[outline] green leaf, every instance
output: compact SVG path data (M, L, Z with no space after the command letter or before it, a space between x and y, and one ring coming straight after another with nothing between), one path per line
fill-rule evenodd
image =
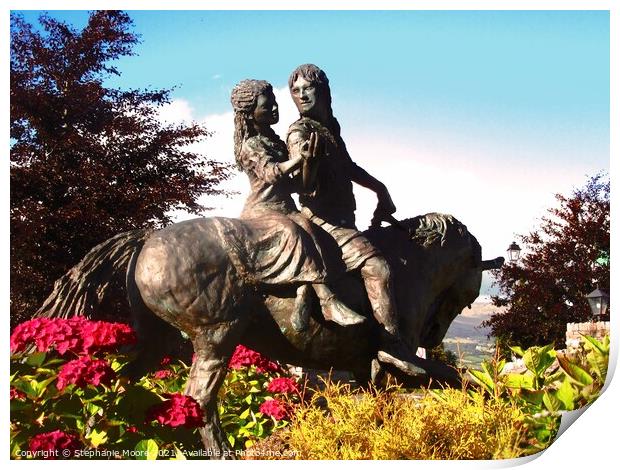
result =
M56 378L57 377L53 376L40 382L37 382L33 383L33 387L35 391L37 397L41 397L44 394L46 390L48 385L56 379Z
M563 405L565 410L573 410L576 397L574 390L568 379L565 379L562 383L556 394L557 398L561 401Z
M543 397L544 392L537 390L533 390L521 389L520 397L530 404L538 406L542 403Z
M525 374L510 373L505 376L505 382L506 387L520 389L533 389L533 378L531 375Z
M543 402L545 406L548 410L552 412L556 412L560 410L562 403L554 394L548 391L545 391L543 397Z
M99 414L101 414L103 411L102 407L97 405L93 403L88 403L84 406L89 415L92 416Z
M33 398L37 398L37 394L34 385L37 382L30 376L25 376L13 382L13 386L17 389L25 393L29 397Z
M239 419L246 419L249 415L251 410L249 409L251 408L247 408L239 415Z
M493 393L494 389L494 384L493 380L490 375L486 372L475 370L468 370L469 373L477 384L481 385L491 393Z
M605 337L604 343L599 342L598 340L592 337L587 335L583 335L583 338L588 342L583 345L591 349L595 349L602 354L609 354L609 336Z
M113 411L118 418L131 422L138 422L144 420L145 413L151 406L161 402L161 398L156 394L138 385L130 385L126 387L125 392Z
M93 429L89 435L88 438L93 446L93 447L97 448L100 444L107 442L108 439L107 432L103 430L99 432L95 429Z
M589 385L593 382L593 378L583 369L577 365L569 361L565 355L558 354L558 359L560 366L570 378L579 383L583 385Z
M586 357L591 370L599 378L601 382L604 382L606 378L608 367L608 355L602 354L595 350L593 350L587 354Z
M511 350L519 357L523 357L523 356L525 353L521 347L517 346L511 346L510 349Z
M159 448L155 440L151 439L146 439L138 442L134 449L136 452L136 460L156 460L159 452Z
M29 355L26 360L26 364L36 367L40 367L44 362L46 358L46 352L36 352Z
M539 377L543 375L546 370L555 362L555 351L552 350L553 345L548 345L540 348L534 347L529 348L524 354L523 359L527 369Z
M540 356L538 352L538 348L534 347L530 347L524 354L523 357L524 363L527 369L534 374L538 375L537 371L540 365Z
M53 410L56 415L63 416L80 417L81 413L83 409L81 400L75 396L63 395L58 398L54 400L53 406Z
M235 443L235 437L233 435L229 434L227 437L229 444L230 442L231 447L234 447Z

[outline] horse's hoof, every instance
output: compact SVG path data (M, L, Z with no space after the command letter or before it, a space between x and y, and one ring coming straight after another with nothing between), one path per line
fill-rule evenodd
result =
M396 357L385 351L378 351L377 358L380 362L394 366L402 372L410 376L414 376L425 375L426 371L410 362L400 359Z

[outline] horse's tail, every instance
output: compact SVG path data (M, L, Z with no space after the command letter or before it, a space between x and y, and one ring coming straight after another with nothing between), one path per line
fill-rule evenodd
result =
M152 234L152 229L138 229L119 234L95 246L81 261L55 282L52 292L37 311L33 317L67 318L78 315L93 319L110 318L110 312L101 312L101 305L112 284L120 278L124 281L127 270L131 260L140 251L146 240Z

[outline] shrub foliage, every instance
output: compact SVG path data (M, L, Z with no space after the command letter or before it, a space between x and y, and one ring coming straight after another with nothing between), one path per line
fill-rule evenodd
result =
M106 87L105 80L120 73L113 63L119 58L130 55L139 38L132 31L132 21L126 13L115 11L95 11L90 13L86 26L80 31L47 15L41 15L38 28L30 24L17 14L11 14L10 73L10 132L11 314L13 326L31 316L51 289L54 281L80 260L92 247L118 233L138 228L169 223L169 210L183 208L197 214L203 209L196 201L201 194L220 194L217 184L228 175L225 165L206 159L186 147L208 136L207 129L197 124L167 125L158 120L159 109L169 101L170 90L124 90Z
M505 264L496 276L501 294L492 298L495 306L506 306L505 310L492 316L486 324L491 327L492 334L505 345L517 345L525 348L536 345L554 343L557 348L563 348L567 323L590 321L592 316L586 297L598 285L609 293L610 266L608 262L610 250L610 181L600 175L590 178L584 188L576 190L569 196L557 194L558 207L549 209L539 228L520 238L524 252L518 262Z

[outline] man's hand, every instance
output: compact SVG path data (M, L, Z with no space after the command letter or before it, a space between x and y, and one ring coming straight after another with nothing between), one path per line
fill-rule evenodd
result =
M396 213L396 208L388 191L384 185L382 190L377 193L378 201L377 207L374 213L381 214L390 215Z

